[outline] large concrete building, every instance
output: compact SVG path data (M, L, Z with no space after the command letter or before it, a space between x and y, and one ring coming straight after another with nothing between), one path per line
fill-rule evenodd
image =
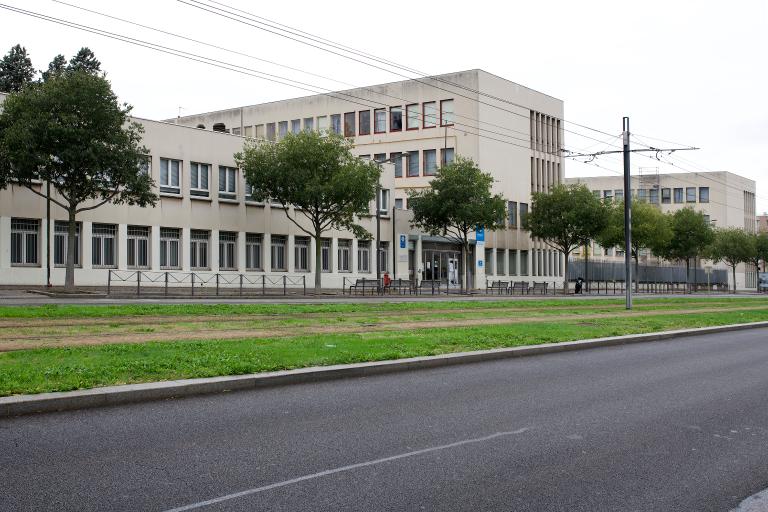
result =
M713 227L736 227L755 233L756 225L756 206L755 197L756 185L753 180L728 172L709 172L660 174L654 169L631 177L631 191L634 199L645 201L658 206L662 212L673 212L685 207L691 207L703 213ZM565 179L567 184L584 184L598 197L608 200L623 198L623 178L619 175L572 178ZM753 266L741 264L737 268L737 288L755 289L757 275ZM614 248L603 248L593 243L590 257L609 260L622 258L624 253ZM658 259L646 251L639 256L642 262L649 263L658 263ZM723 263L714 265L715 268L727 268ZM732 274L728 271L728 278L731 286Z
M241 171L235 167L233 156L250 139L277 140L289 132L304 130L332 130L353 139L358 156L393 162L383 166L381 206L381 239L370 242L356 240L349 232L331 232L323 243L324 286L339 288L346 280L375 274L377 247L381 268L397 278L438 282L458 287L461 264L458 247L443 238L422 235L411 228L407 202L408 190L425 188L441 163L450 161L458 155L471 158L495 177L494 190L508 200L507 229L474 237L470 283L476 288L484 287L487 279L498 278L562 282L563 256L529 237L520 227L533 191L543 191L564 179L561 159L563 102L480 70L463 72L225 110L164 121L137 120L146 128L143 143L150 151L147 169L157 184L160 200L155 208L108 205L79 215L77 284L104 285L110 270L133 270L285 275L294 278L313 272L313 242L288 221L281 206L251 202ZM54 206L50 240L46 240L45 202L28 190L14 186L0 192L0 284L44 284L47 242L51 245L53 284L63 283L64 212ZM374 233L374 204L370 216L360 220L369 231Z

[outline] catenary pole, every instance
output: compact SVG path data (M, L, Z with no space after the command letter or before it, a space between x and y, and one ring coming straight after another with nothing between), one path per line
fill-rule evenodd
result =
M624 218L625 240L625 280L626 302L626 310L632 310L632 291L631 240L631 191L630 168L630 142L629 121L629 117L623 117L623 158L624 200Z

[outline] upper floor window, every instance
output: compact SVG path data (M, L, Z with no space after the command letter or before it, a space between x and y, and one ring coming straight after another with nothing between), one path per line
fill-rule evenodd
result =
M210 165L194 162L190 162L190 196L209 197L209 181Z
M379 211L383 214L387 214L389 210L390 190L386 189L380 189L379 200Z
M371 132L371 114L370 110L359 111L359 135L369 135Z
M144 175L151 175L151 156L145 155L140 158L139 167L139 174Z
M403 119L402 118L403 115L401 107L390 107L390 131L394 132L402 130Z
M330 116L331 124L331 128L330 126L331 132L332 132L336 134L341 134L341 115L339 114L334 114Z
M683 203L683 189L681 188L674 188L674 203Z
M517 207L517 202L513 201L508 201L508 220L510 228L518 228Z
M649 189L649 202L652 204L658 204L659 202L659 189L655 188L651 188L653 189Z
M709 203L709 187L699 187L699 202L702 203Z
M407 163L408 170L407 177L415 177L419 176L419 151L410 151L408 154Z
M275 123L267 123L266 126L266 136L267 140L274 141L276 140L276 127Z
M402 153L398 152L390 153L390 158L394 166L394 174L396 178L403 177L403 172Z
M286 121L282 121L278 123L278 137L281 139L287 135L288 131L288 122Z
M298 134L301 130L301 120L299 119L295 119L291 121L291 133L296 134Z
M180 187L181 161L177 160L173 160L165 158L160 158L160 193L177 194L181 193Z
M437 111L436 102L432 101L433 102L425 102L423 105L423 128L429 128L437 126L438 116Z
M219 166L219 199L229 199L233 200L236 199L236 192L237 170L236 168L223 166Z
M441 148L441 166L449 165L454 162L455 153L454 148Z
M435 176L437 168L437 163L436 150L433 149L429 150L424 150L424 176Z
M386 133L386 109L374 109L374 133Z
M349 112L344 114L344 137L354 137L356 134L356 112Z
M454 124L454 99L448 100L442 100L440 103L440 122L441 126L450 126Z
M310 131L314 130L314 118L310 117L308 118L304 118L303 123L303 127L304 131Z
M328 118L327 116L318 116L317 121L317 127L318 131L323 132L324 132L328 131L329 127Z
M419 128L419 105L417 104L406 105L406 130L415 130Z
M527 220L528 210L528 204L526 203L520 203L519 208L520 208L519 213L519 217L520 225L521 227L525 226L526 218Z
M687 187L686 190L686 202L691 203L695 203L696 201L696 188L694 187Z
M662 204L670 204L671 202L671 189L669 188L662 188L661 193L661 200Z

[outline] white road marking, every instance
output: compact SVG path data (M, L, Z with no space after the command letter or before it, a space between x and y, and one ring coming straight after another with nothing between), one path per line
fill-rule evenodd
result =
M196 509L234 499L298 483L339 473L420 455L428 453L486 441L505 436L520 434L531 429L526 427L514 431L500 432L483 437L469 439L452 443L414 451L383 458L331 469L264 486L234 493L168 510L164 512L181 512Z
M737 508L734 509L730 512L768 512L768 489L762 491L749 497L742 501Z

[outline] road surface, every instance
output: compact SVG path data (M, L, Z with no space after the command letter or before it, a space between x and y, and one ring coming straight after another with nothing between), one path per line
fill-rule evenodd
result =
M0 420L0 510L69 511L421 511L726 511L768 487L768 329L762 329L397 374L99 409Z

